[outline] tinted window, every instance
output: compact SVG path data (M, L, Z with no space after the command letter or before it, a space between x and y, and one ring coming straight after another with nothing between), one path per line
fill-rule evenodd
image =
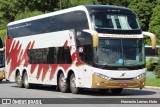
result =
M69 47L51 47L49 48L33 49L28 50L29 63L32 64L70 64L72 63L70 51Z
M80 11L73 11L75 12L71 12L54 16L49 17L40 19L27 22L14 25L10 26L8 26L8 36L11 37L20 37L32 35L46 33L58 31L72 29L82 30L83 29L88 29L88 22L87 17L85 13L86 12Z
M146 46L145 51L146 56L158 56L158 50L157 49L153 49L149 47L147 47Z

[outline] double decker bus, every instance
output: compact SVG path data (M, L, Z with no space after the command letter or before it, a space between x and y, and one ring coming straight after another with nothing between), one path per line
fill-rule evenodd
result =
M1 37L0 40L0 83L4 78L5 80L5 73L4 68L5 70L4 66L5 68L4 63L4 49Z
M110 89L114 93L120 93L125 88L143 88L144 86L146 69L145 68L144 34L151 37L153 48L155 48L155 36L151 33L142 31L135 13L130 9L123 7L103 5L87 5L85 6L79 6L54 12L41 15L12 22L7 25L6 54L6 78L11 81L18 83L18 87L30 88L34 85L39 84L55 85L62 92L66 92L70 91L75 94L80 92L84 88L97 89L101 92L106 92Z

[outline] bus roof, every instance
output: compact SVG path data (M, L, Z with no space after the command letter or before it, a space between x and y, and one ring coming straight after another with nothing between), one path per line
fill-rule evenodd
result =
M118 6L106 5L87 5L83 6L85 5L81 5L79 6L74 7L66 9L65 9L58 11L53 12L40 15L32 17L19 20L12 22L11 22L6 26L9 26L22 23L34 20L43 18L52 16L65 13L78 10L82 10L87 12L88 9L89 12L102 11L109 11L113 12L116 11L126 13L132 14L130 13L133 12L133 11L127 8Z

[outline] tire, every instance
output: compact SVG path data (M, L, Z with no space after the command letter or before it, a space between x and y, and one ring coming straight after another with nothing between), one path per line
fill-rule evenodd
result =
M99 89L98 91L102 94L106 94L109 90L110 89Z
M19 88L24 88L23 79L22 77L21 79L20 72L18 72L18 74L16 76L15 80L18 85Z
M66 81L63 73L61 73L58 79L59 90L63 93L69 92L69 86L67 80Z
M2 79L0 79L0 82L2 82Z
M114 94L120 94L122 92L123 88L118 88L116 89L111 89L111 92Z
M28 82L28 77L27 72L25 72L23 78L24 78L23 81L24 86L26 89L30 89L31 88L31 84L29 83Z
M73 94L77 94L81 92L81 89L77 87L76 86L76 81L75 74L72 74L70 78L70 89Z

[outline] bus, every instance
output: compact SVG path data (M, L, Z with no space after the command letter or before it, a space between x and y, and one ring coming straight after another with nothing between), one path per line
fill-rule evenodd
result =
M20 88L22 87L29 88L34 87L40 84L54 85L63 93L71 91L74 95L80 92L85 88L90 89L95 89L104 92L110 91L117 94L122 92L123 88L144 88L146 70L145 67L144 35L149 36L152 42L152 47L155 48L155 35L151 33L142 31L135 12L127 8L123 7L104 5L82 5L41 15L12 22L10 22L7 26L6 53L5 67L6 77L9 81L16 82Z
M160 50L160 46L158 44L155 49L152 49L152 46L148 45L146 45L145 48L146 62L147 62L151 59L152 59L151 64L151 68L148 70L152 70L150 71L154 70L155 66L159 65L158 64L158 60L159 58L158 51Z
M0 40L0 83L4 78L5 80L5 73L4 68L5 70L4 66L5 68L4 63L4 49L1 37Z

